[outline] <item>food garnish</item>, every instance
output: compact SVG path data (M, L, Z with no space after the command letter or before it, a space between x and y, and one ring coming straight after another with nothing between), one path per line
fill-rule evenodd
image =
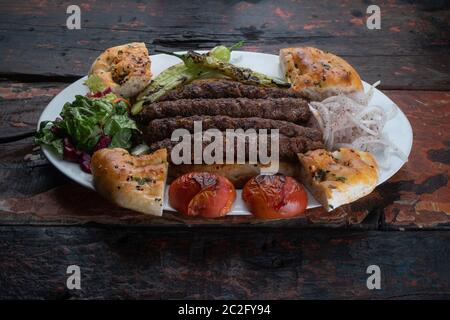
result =
M123 100L116 100L117 96L112 93L109 93L100 98L91 98L84 96L78 95L73 102L65 104L59 118L54 121L45 121L41 122L40 127L35 139L36 143L48 146L54 150L57 154L66 160L80 163L82 169L87 172L90 172L89 165L90 155L97 150L108 147L112 148L117 147L127 149L132 148L132 136L140 133L134 121L128 115L128 104Z
M308 202L307 195L302 185L293 178L288 176L276 175L260 175L251 179L246 183L242 192L242 198L251 213L258 218L269 219L288 218L301 215L304 213Z
M193 51L189 51L185 54L179 54L168 52L165 53L175 56L181 59L187 67L200 72L199 76L204 72L210 71L220 75L228 77L236 81L246 84L261 86L274 87L289 88L290 84L281 79L269 77L263 74L250 69L236 66L228 62L223 61L211 55L198 53Z
M203 172L192 172L183 175L174 180L170 186L169 193L169 202L172 207L184 215L193 216L199 216L207 218L216 218L224 216L229 212L236 197L236 192L234 186L227 178L213 173Z
M340 95L327 98L321 102L310 102L309 106L323 133L324 142L328 150L334 150L340 147L346 147L353 148L374 153L379 150L383 150L384 156L384 160L379 162L379 167L388 167L389 154L392 152L396 153L402 160L407 161L407 156L386 137L383 134L383 130L387 122L395 116L397 108L394 104L391 112L386 112L382 107L375 105L369 105L371 98L372 100L373 90L380 82L376 82L369 90L361 100L357 101L344 95Z
M269 77L263 74L250 69L236 66L230 63L219 60L213 56L197 53L193 51L189 51L184 55L172 54L183 60L188 67L216 71L241 83L262 86L271 86L285 88L289 88L290 84L280 79Z
M195 79L195 74L190 71L184 64L177 64L167 69L161 73L139 94L137 98L137 102L132 106L131 113L134 115L138 114L142 109L144 102L148 102L150 103L158 101L160 98L172 90L178 87Z
M228 48L228 47L221 45L215 47L207 53L207 55L212 56L224 62L229 62L231 57L231 52L239 48L244 44L244 43L243 39L237 43Z

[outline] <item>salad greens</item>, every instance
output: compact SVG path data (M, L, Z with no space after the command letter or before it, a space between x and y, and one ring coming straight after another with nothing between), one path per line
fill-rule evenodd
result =
M51 121L42 121L40 124L40 128L35 138L35 142L42 145L47 145L57 153L62 156L63 152L63 139L56 136L53 129L53 122Z
M81 158L83 153L91 154L100 148L105 147L118 147L128 149L132 147L132 136L140 132L135 123L128 115L128 104L122 99L118 98L113 93L109 93L99 98L77 95L74 101L64 105L59 118L54 121L45 121L40 124L40 128L35 139L36 143L49 146L58 154L66 159L74 160L73 151ZM67 154L70 149L71 155Z

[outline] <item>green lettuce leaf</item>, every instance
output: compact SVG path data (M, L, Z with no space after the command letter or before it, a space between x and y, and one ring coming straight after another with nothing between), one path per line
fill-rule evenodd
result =
M132 130L127 128L123 128L118 131L113 135L111 143L109 147L112 148L121 148L128 149L132 147L131 139L132 135Z
M74 102L65 104L61 113L62 121L58 123L58 126L69 136L78 149L90 152L96 145L102 133L102 127L113 112L114 106L108 102L100 99L92 99L82 96L77 96Z
M62 156L63 154L63 139L59 138L55 136L51 129L53 125L53 122L49 121L44 121L40 123L40 128L35 138L35 143L37 144L44 145L48 146L55 151L58 155Z
M94 148L102 135L107 135L111 137L112 141L110 147L121 147L127 149L132 146L132 135L139 132L136 124L128 115L127 106L124 102L112 103L111 97L93 98L78 95L72 103L66 103L63 108L60 114L62 121L42 123L36 138L37 143L49 145L55 149L58 154L62 155L63 149L62 139L55 137L51 129L53 125L57 127L64 137L69 137L77 149L85 152L92 153Z
M126 115L114 114L106 121L104 128L104 133L112 137L120 131L124 129L137 130L138 130L137 126L136 126L135 122Z

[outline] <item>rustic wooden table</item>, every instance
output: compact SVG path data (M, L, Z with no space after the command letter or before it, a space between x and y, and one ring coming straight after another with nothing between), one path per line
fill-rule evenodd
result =
M447 1L376 1L381 10L381 30L369 30L366 26L368 1L194 1L101 1L85 0L81 5L81 30L67 30L67 8L72 1L12 1L0 0L0 298L261 298L266 299L333 298L450 298L450 192L448 178L450 166L450 7ZM144 41L150 49L197 49L210 48L219 43L230 44L242 39L246 41L243 50L276 53L280 48L290 46L316 46L342 56L355 66L365 81L372 82L382 79L381 88L408 116L414 130L414 144L408 163L392 178L367 197L328 214L321 210L309 210L305 217L284 221L261 223L244 218L233 218L217 221L181 220L174 214L165 219L150 219L116 207L102 200L98 195L71 182L49 164L32 142L38 117L49 101L71 82L86 74L93 59L105 48L132 41ZM82 275L82 290L66 289L66 267L73 264L80 266ZM374 264L381 268L381 290L368 290L366 268Z

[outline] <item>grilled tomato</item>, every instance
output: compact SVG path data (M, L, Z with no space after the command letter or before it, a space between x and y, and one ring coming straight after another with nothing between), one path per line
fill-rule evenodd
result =
M174 180L170 186L169 191L169 202L172 207L183 214L190 216L200 216L208 218L215 218L225 216L230 209L236 197L236 192L232 183L225 177L211 173L205 172L192 172L183 175Z
M287 218L301 215L305 210L308 202L306 192L301 184L291 177L279 175L258 175L248 181L245 185L242 193L242 197L245 203L252 214L259 218L268 219Z

